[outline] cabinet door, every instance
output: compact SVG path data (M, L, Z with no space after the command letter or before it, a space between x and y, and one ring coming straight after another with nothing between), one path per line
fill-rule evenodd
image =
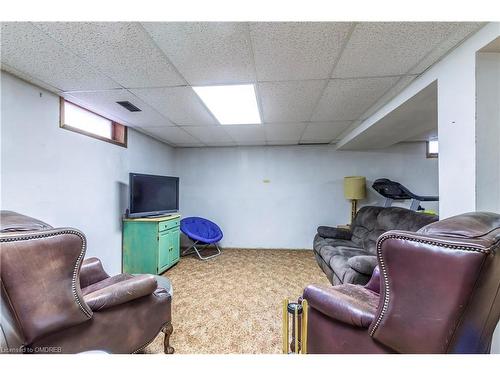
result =
M159 233L158 252L158 271L160 272L170 265L170 263L171 233L170 231L164 231Z
M171 244L170 257L170 261L172 264L178 261L180 257L180 231L178 227L173 229L170 232Z

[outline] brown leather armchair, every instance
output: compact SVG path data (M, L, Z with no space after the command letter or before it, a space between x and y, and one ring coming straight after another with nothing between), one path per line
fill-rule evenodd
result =
M310 285L305 290L303 296L309 302L308 337L308 353L489 353L493 333L499 320L500 310L500 215L491 213L468 213L443 220L426 226L415 233L400 231L390 231L380 236L377 243L378 266L367 286L347 284L330 287Z
M54 228L38 220L9 211L1 211L0 250L1 310L1 352L51 353L74 353L97 350L113 353L134 353L144 349L162 329L165 334L164 348L166 353L174 353L169 344L169 337L172 332L171 317L171 297L165 289L158 288L155 276L122 274L111 277L106 273L97 257L83 260L86 249L86 238L80 231L70 228Z

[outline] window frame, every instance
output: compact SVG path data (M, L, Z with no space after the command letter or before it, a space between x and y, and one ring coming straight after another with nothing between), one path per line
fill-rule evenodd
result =
M124 125L110 119L84 107L68 100L60 96L59 127L61 128L87 136L96 139L122 147L127 148L128 130L127 126ZM101 136L95 134L78 128L73 127L69 125L65 124L65 103L67 102L84 110L107 120L111 122L111 133L112 139Z
M433 153L429 152L429 143L432 142L428 140L427 142L426 140L426 157L429 158L438 158L439 156L439 152L437 153ZM437 140L431 140L434 141L439 141Z

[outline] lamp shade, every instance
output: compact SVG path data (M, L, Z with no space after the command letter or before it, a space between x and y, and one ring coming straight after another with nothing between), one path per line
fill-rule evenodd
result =
M344 178L344 195L346 199L362 199L366 197L366 178L362 176L348 176Z

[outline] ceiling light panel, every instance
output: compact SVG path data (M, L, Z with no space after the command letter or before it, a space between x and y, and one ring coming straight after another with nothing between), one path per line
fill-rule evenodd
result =
M212 113L221 125L261 124L261 120L257 103L254 85L227 85L225 86L203 86L193 87L194 90L206 106Z

